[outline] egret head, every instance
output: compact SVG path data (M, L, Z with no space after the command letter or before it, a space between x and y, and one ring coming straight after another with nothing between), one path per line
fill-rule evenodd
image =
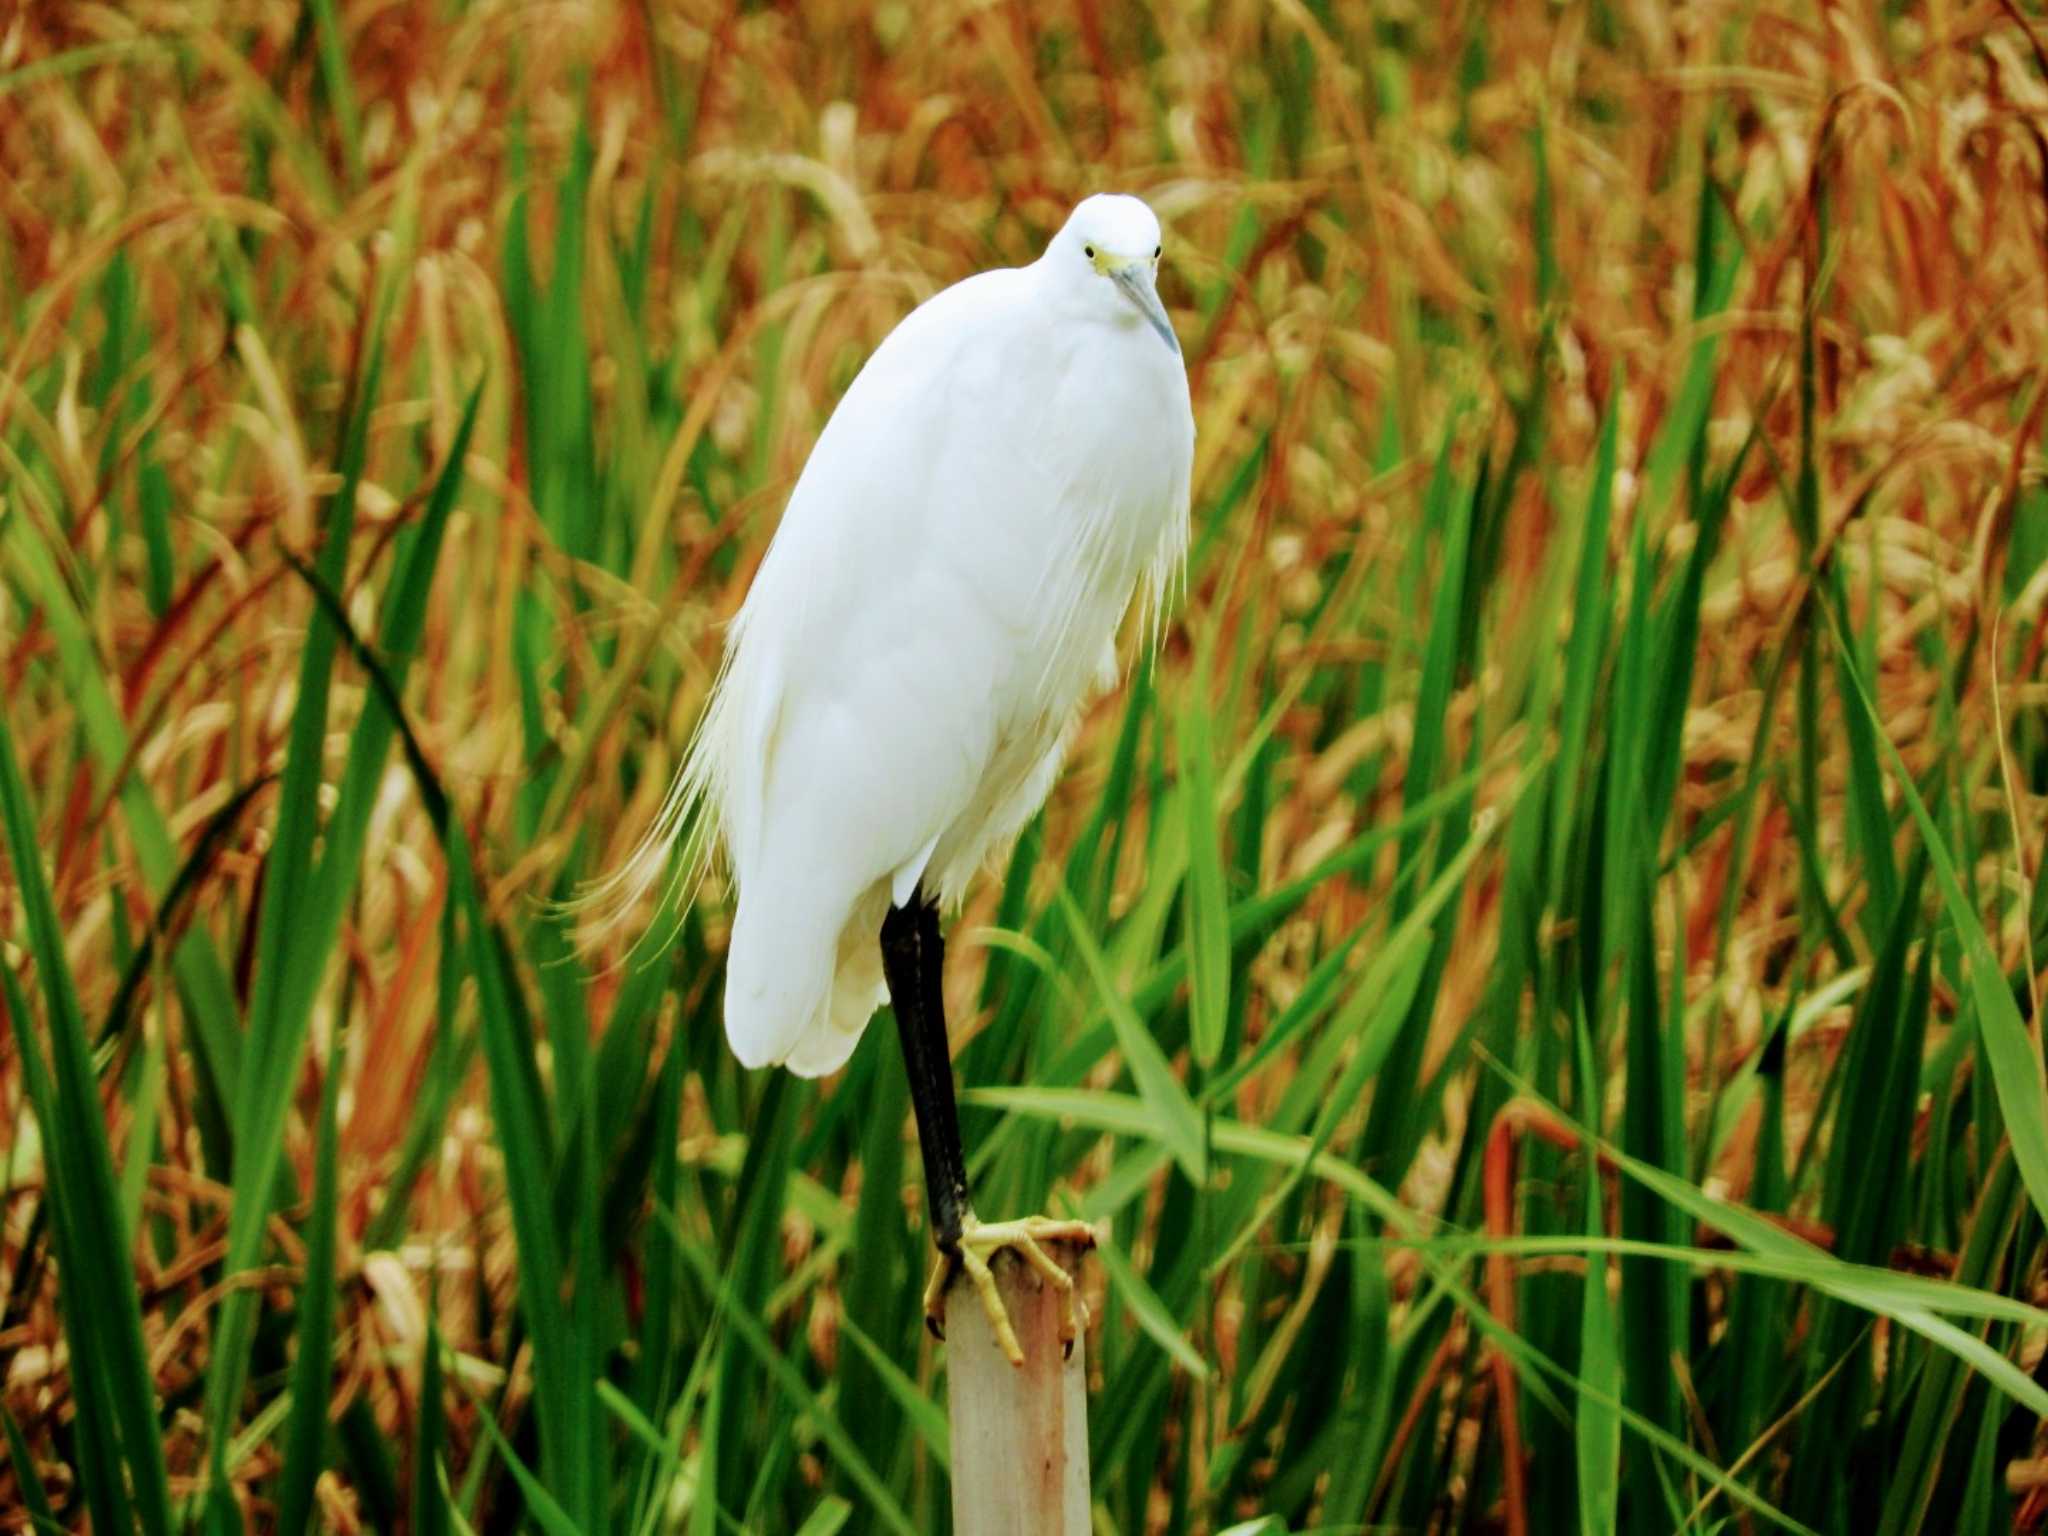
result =
M1162 248L1161 226L1146 203L1129 195L1097 194L1079 202L1039 263L1055 281L1089 308L1099 309L1123 324L1146 324L1178 356L1181 347L1155 290L1155 276Z

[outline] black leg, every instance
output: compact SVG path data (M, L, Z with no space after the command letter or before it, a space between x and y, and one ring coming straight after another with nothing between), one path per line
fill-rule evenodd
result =
M905 907L892 907L883 922L880 938L885 976L898 1026L922 1153L934 1241L942 1253L955 1254L969 1206L966 1170L958 1121L942 990L943 949L938 910L919 890Z

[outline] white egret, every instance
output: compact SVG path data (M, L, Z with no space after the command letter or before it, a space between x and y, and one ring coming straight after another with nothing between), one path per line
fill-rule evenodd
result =
M918 307L876 349L828 420L729 633L721 675L685 763L649 836L610 884L615 904L628 907L668 868L692 882L721 843L738 889L726 971L725 1029L740 1061L816 1077L841 1067L884 998L892 1002L911 1088L939 1264L925 1301L935 1334L951 1273L963 1268L978 1286L1007 1355L1023 1359L987 1269L991 1255L1012 1246L1062 1291L1066 1343L1077 1325L1072 1280L1039 1246L1052 1237L1093 1241L1085 1225L1043 1218L983 1224L969 1202L943 1005L940 906L956 906L977 872L1010 845L1047 796L1086 697L1117 677L1116 635L1140 588L1153 617L1186 544L1194 427L1182 350L1154 288L1162 235L1154 213L1135 197L1102 194L1082 201L1036 263L970 276Z

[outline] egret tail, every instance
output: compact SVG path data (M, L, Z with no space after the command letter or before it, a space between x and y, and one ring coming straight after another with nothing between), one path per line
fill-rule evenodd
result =
M757 764L765 757L765 743L756 739L771 733L780 700L772 653L739 645L748 621L744 610L734 619L706 707L687 752L650 824L617 866L581 891L568 907L584 919L584 942L591 943L624 927L650 894L681 896L669 932L644 934L638 944L664 946L673 938L722 845L730 855L731 824L736 811L758 817L760 771L746 773L744 752L751 746Z
M782 1066L801 1076L822 1077L843 1067L885 994L883 957L874 940L887 908L887 888L879 885L849 897L828 868L814 861L785 870L760 870L742 885L727 957L725 1016L727 1036L736 1056L748 1067Z

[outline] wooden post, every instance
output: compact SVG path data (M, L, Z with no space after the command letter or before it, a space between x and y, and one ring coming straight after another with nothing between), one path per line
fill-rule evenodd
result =
M999 1347L981 1299L971 1284L956 1281L946 1299L947 1366L951 1443L951 1479L955 1536L1090 1536L1090 1500L1084 1339L1076 1339L1071 1355L1062 1359L1058 1296L1029 1265L1007 1250L997 1253L992 1268L1026 1361L1022 1368L1012 1365ZM1047 1243L1048 1256L1070 1273L1078 1273L1081 1254L1075 1244Z

